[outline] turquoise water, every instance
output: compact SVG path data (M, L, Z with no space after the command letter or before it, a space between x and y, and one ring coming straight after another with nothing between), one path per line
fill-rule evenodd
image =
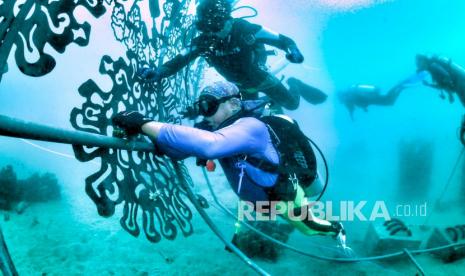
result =
M321 147L329 163L330 184L323 200L335 203L366 201L368 215L376 201L383 201L391 214L399 210L417 210L426 203L427 217L420 212L398 213L414 229L428 220L427 225L442 228L464 223L463 161L459 161L458 169L450 176L462 148L456 135L464 109L457 98L453 104L440 98L438 91L419 85L404 91L393 106L369 106L367 112L357 108L352 121L347 110L338 100L337 93L353 84L376 84L384 92L415 72L415 54L420 53L442 54L465 66L464 10L465 2L459 0L443 1L406 0L402 1L277 1L243 1L239 5L251 5L259 10L258 16L249 20L294 38L306 58L304 65L290 65L278 74L288 77L294 76L324 91L329 97L325 103L314 106L303 102L299 109L287 113L297 120L304 131ZM136 239L121 228L119 220L123 211L119 205L114 216L105 219L99 216L93 203L85 192L85 179L100 168L100 158L89 162L77 162L71 146L0 137L0 168L11 163L20 179L26 179L32 174L49 172L55 174L62 191L62 200L28 204L22 215L14 211L1 211L0 224L14 262L20 275L92 275L181 275L254 274L238 258L224 250L224 246L211 232L195 211L192 221L194 234L188 237L179 236L175 241L164 240L154 244L146 240L143 233ZM125 55L125 45L115 39L111 26L112 4L106 2L107 12L99 18L94 18L81 6L73 12L80 22L87 21L92 27L88 46L82 47L72 44L61 54L46 45L45 51L56 58L56 66L50 74L36 78L24 75L18 69L13 53L8 58L9 70L0 81L0 114L67 129L73 129L70 123L70 110L82 105L85 100L78 92L78 86L92 78L103 91L111 91L112 83L108 77L99 73L99 63L104 54L116 59ZM285 250L277 263L256 260L271 274L308 273L319 275L348 274L414 274L416 268L405 260L376 263L336 264L318 261ZM463 275L464 259L447 264L432 255L421 255L417 259L428 275ZM360 256L369 256L367 234L371 221L345 221L349 243ZM295 232L288 243L303 250L330 257L332 253L314 245L334 246L334 240L322 237L307 237ZM229 208L235 208L237 200L218 169L211 177L218 196ZM212 205L207 211L228 239L234 231L234 221ZM425 146L430 167L424 170L424 156L401 155L400 148L402 141ZM195 185L195 190L211 201L201 172L190 159L187 164ZM149 23L148 1L140 1L142 18ZM441 208L434 207L450 177L450 183L441 200ZM281 54L270 59L270 65L282 58ZM384 222L378 218L372 224L379 226ZM401 178L410 170L410 179ZM207 77L215 74L210 68ZM428 181L421 182L426 173ZM128 8L133 1L126 1Z

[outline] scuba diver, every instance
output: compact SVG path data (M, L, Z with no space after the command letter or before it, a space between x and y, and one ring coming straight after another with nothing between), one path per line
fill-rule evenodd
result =
M338 97L341 102L345 105L348 110L350 114L351 119L354 120L353 114L356 107L360 108L367 112L367 107L370 105L382 105L389 106L394 104L396 100L403 88L397 86L392 89L385 95L381 94L381 90L379 87L371 85L366 85L356 84L358 85L353 85L348 89L338 93Z
M344 255L350 248L345 245L345 230L340 222L328 221L314 217L306 197L306 191L300 180L312 183L317 179L315 155L302 149L303 153L291 146L292 153L284 154L282 146L292 145L300 136L292 133L300 130L295 121L284 115L268 116L257 118L253 116L255 109L246 109L238 88L233 83L218 82L203 88L197 102L199 112L204 118L204 122L208 123L210 130L158 122L144 116L140 113L128 111L119 113L112 118L113 125L122 129L129 135L145 134L154 142L157 152L178 160L192 156L207 160L218 159L231 188L238 196L241 201L251 203L254 207L259 202L277 203L283 208L280 214L286 221L306 235L324 235L336 238ZM276 142L276 132L281 132L282 138L292 135L293 139L284 143ZM304 212L312 219L298 217ZM284 129L278 130L277 125L284 126ZM298 216L297 220L293 215Z
M448 95L449 102L453 103L454 101L453 92L457 95L461 103L465 108L465 69L459 65L451 61L451 59L434 55L430 56L419 54L416 57L417 72L425 71L430 74L432 82L423 81L424 85L441 90L440 98L445 99L444 93L445 91ZM461 125L459 138L462 144L465 146L465 115L463 116Z
M432 82L423 81L423 84L430 87L441 90L441 98L445 98L443 92L448 93L450 103L454 101L453 93L455 92L460 100L463 106L465 106L465 69L447 58L433 55L433 56L418 54L416 57L417 72L426 71L431 75Z
M199 57L204 57L210 66L214 67L226 80L238 86L244 99L256 99L259 92L263 92L276 104L293 111L298 108L301 94L305 100L316 98L315 102L319 103L327 96L318 89L310 86L295 82L293 86L300 89L287 89L280 80L269 72L266 63L267 57L271 52L266 50L265 45L276 47L286 52L286 58L289 62L299 64L304 61L304 57L292 39L284 35L275 33L259 25L253 24L243 19L231 17L232 5L228 0L201 0L197 7L197 18L195 23L200 35L193 39L190 46L184 50L178 55L158 68L142 67L137 74L145 81L157 82L174 74Z
M425 72L419 72L402 81L389 90L386 94L382 94L379 87L372 85L364 85L360 84L354 85L347 89L338 93L339 100L345 105L349 112L352 120L354 119L353 114L356 107L363 109L366 113L369 105L390 106L394 105L401 92L405 89L418 83L425 78Z

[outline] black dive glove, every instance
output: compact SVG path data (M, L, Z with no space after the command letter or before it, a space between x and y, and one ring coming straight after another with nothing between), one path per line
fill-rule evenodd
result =
M290 61L292 63L299 63L297 64L303 63L304 59L303 55L301 53L297 47L296 45L290 45L288 48L287 54L286 55L286 59Z
M125 111L119 113L112 118L113 125L124 130L128 136L131 136L142 132L142 126L146 123L153 121L153 119L146 118L141 114L135 111Z
M157 69L152 68L145 66L144 66L137 71L137 76L144 81L154 82L158 82L162 79L160 71Z

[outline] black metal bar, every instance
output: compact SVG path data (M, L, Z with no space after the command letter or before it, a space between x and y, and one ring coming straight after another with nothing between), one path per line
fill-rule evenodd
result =
M220 240L235 254L245 263L250 267L256 272L261 275L266 276L270 274L263 269L254 262L248 257L239 249L233 244L225 238L217 227L205 211L200 205L197 200L192 190L187 183L184 177L180 167L176 161L172 160L172 163L179 180L180 180L182 186L185 188L187 196L194 206L199 213L202 218L209 227Z
M3 234L1 228L0 229L0 271L6 276L17 276L18 274L15 267L8 250L5 242Z
M80 131L67 130L25 121L8 117L0 114L0 135L21 138L60 143L93 147L112 148L125 150L151 152L155 150L153 143L132 141L96 134Z
M425 276L425 272L424 271L421 267L420 265L415 259L408 249L404 248L403 251L407 255L409 259L415 266L419 272L421 276Z

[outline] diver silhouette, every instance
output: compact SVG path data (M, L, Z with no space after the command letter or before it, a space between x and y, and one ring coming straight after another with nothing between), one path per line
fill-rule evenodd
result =
M430 56L419 54L416 57L417 72L426 71L431 75L432 82L423 81L423 84L429 87L441 90L441 98L445 98L443 91L448 94L450 103L454 102L453 92L457 95L463 106L465 106L465 69L451 60L451 59L434 55Z
M190 46L185 49L178 55L158 68L152 68L145 66L139 70L139 76L145 81L157 82L174 74L199 57L204 57L209 65L215 68L217 72L226 79L239 87L243 99L249 100L258 98L258 92L263 92L276 104L293 111L298 108L301 95L306 100L314 104L322 103L326 98L326 94L319 90L294 79L289 79L289 90L269 70L266 63L270 51L266 50L265 45L269 45L280 49L286 52L286 58L289 62L299 64L304 61L304 57L292 39L284 35L276 33L256 24L251 23L243 19L231 17L232 6L228 0L203 0L198 4L196 26L200 33L197 37L193 39Z
M394 104L396 100L403 88L397 86L390 90L389 90L387 94L381 94L381 90L379 87L372 85L366 85L356 84L358 85L353 85L348 89L338 93L338 97L341 102L345 105L349 112L352 120L354 119L354 112L357 107L367 112L368 105L380 105L389 106Z
M337 95L340 101L345 105L349 112L352 120L354 120L354 116L353 114L356 108L360 108L366 112L369 105L388 106L394 105L401 92L405 89L418 83L423 80L425 76L425 72L418 72L418 73L402 81L390 89L386 94L382 94L379 86L359 84L350 86L348 89L341 91Z
M435 55L429 56L421 54L416 55L416 64L418 72L424 71L430 74L432 82L423 81L423 85L437 89L441 91L440 98L445 99L444 91L448 94L449 103L454 103L454 93L457 95L461 103L465 108L465 69L456 63L452 62L451 58L442 57ZM465 146L465 114L460 127L460 134L459 138L462 144Z

